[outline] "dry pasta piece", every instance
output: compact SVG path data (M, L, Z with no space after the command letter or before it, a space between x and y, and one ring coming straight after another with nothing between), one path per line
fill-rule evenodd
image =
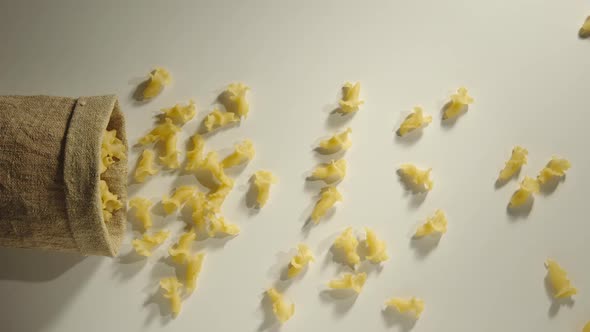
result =
M239 165L248 162L252 160L255 154L255 150L252 141L248 140L244 140L244 141L240 143L235 145L235 151L231 154L226 157L221 163L221 167L225 169Z
M348 227L337 237L333 245L337 249L342 251L345 255L346 260L349 265L353 268L360 263L360 257L357 252L358 245L359 243L355 235L354 235L352 227Z
M189 257L190 253L190 247L192 243L196 238L196 233L192 230L183 233L179 238L178 242L174 246L170 247L168 251L174 262L178 264L182 264L186 262Z
M177 134L173 133L165 138L164 142L165 144L165 155L160 157L159 158L161 163L171 169L177 169L179 166L179 160L178 158L179 152L177 148Z
M297 253L291 260L288 268L287 275L290 279L300 274L302 271L309 263L314 261L314 257L313 254L307 245L303 244L299 244L297 249Z
M106 222L110 221L114 212L122 208L123 206L122 202L119 200L118 196L110 191L107 184L106 180L100 180L99 183L101 202L103 216L103 220Z
M153 204L149 199L140 197L135 197L129 201L129 207L135 209L135 217L142 225L144 230L149 230L152 226L152 218L150 212L150 210Z
M209 218L208 233L209 237L222 236L234 236L240 233L240 229L238 225L227 222L223 216L219 216L212 213Z
M164 242L169 236L171 232L163 230L152 234L154 235L144 234L141 238L137 238L132 241L132 245L137 253L142 256L148 257L152 255L152 250L157 246Z
M225 91L227 93L229 101L232 103L228 109L230 111L236 114L240 118L248 116L249 110L249 104L246 98L246 93L251 89L243 83L232 83L228 85Z
M170 300L171 311L174 317L178 316L181 310L182 303L180 293L182 285L176 277L167 277L169 278L164 278L160 280L160 287L164 292L163 297Z
M170 197L164 195L162 202L163 207L167 214L171 214L185 204L196 192L196 188L192 186L188 186L180 186L175 189L174 194Z
M267 290L266 294L270 300L274 314L277 319L280 323L284 323L290 319L294 315L295 307L294 303L285 300L283 295L274 288L271 288Z
M397 132L399 136L403 136L414 130L425 127L432 122L432 116L425 116L421 107L415 106L412 113L407 116L400 126Z
M219 158L217 152L211 150L206 156L198 165L197 169L204 171L209 171L215 178L221 182L226 177L219 161Z
M572 285L567 275L567 272L555 261L551 259L547 259L545 264L547 271L547 276L551 285L553 289L554 294L554 298L558 299L567 298L577 294L578 290Z
M447 229L447 219L444 211L440 210L436 210L433 216L427 218L426 222L419 227L416 231L414 237L421 237L437 233L442 235L442 234L446 233Z
M586 18L586 19L579 31L579 36L582 38L586 38L590 37L590 16ZM587 327L589 330L590 332L590 327Z
M315 224L319 223L320 219L325 216L328 210L330 210L334 206L336 202L342 201L342 196L335 187L330 186L322 189L319 200L316 203L311 215L311 219Z
M430 176L431 172L431 168L424 170L418 169L415 165L411 164L402 164L399 169L403 176L419 189L429 191L433 188L433 182Z
M590 320L584 327L582 332L590 332ZM590 34L590 25L588 28Z
M567 159L556 157L554 156L540 172L537 178L540 184L544 184L551 180L552 178L557 177L563 177L568 169L571 168L571 163Z
M183 125L187 122L194 118L196 114L196 106L194 100L189 100L189 102L187 105L175 104L173 107L162 109L163 114L167 117L171 119L178 124Z
M346 150L350 148L352 144L350 137L352 130L351 128L347 128L347 129L343 131L332 136L331 138L320 141L319 148L320 152L328 154L329 153L333 153Z
M206 206L207 201L204 193L199 191L192 197L188 200L187 204L191 207L192 211L191 217L196 230L201 233L203 233L206 231L207 221L206 219L207 205Z
M187 259L186 270L186 287L189 292L193 292L196 288L197 284L197 280L200 273L205 255L204 253L199 253Z
M413 314L414 318L417 319L420 317L424 309L424 300L414 297L405 299L403 298L392 298L386 302L386 306L392 308L396 309L399 313L409 313Z
M460 87L455 94L451 95L451 100L447 106L445 110L443 115L443 119L450 119L455 117L459 115L463 110L467 108L468 105L473 103L474 99L468 95L468 91L465 87Z
M186 157L187 161L185 169L188 170L196 170L199 166L202 161L202 157L204 149L204 139L198 134L194 134L191 138L193 148L186 153Z
M146 135L139 139L139 143L142 145L146 145L160 141L163 141L170 136L175 134L180 131L180 128L174 124L172 120L166 117L163 122L158 125L153 129Z
M223 112L216 108L212 112L208 114L204 121L204 126L207 133L212 131L239 121L239 119L235 113L229 112Z
M261 170L255 172L254 175L253 185L256 186L257 194L256 201L259 208L262 208L266 203L268 201L270 188L272 184L276 184L278 182L278 178L274 174L269 171Z
M231 178L227 177L222 184L217 187L215 191L213 191L207 195L208 200L206 203L206 207L212 211L218 213L221 209L221 207L227 197L233 188L235 182Z
M359 99L359 95L361 86L360 82L353 84L347 81L342 88L343 93L342 98L339 102L339 107L338 111L342 114L348 114L353 113L358 111L360 106L365 102Z
M169 72L165 69L160 67L156 67L149 75L149 80L146 87L143 91L143 99L150 99L160 94L164 86L169 85L171 81L171 76Z
M513 194L509 204L511 208L512 207L516 207L520 206L524 204L531 198L534 193L538 193L540 191L540 187L539 183L536 179L526 176L520 184L520 188Z
M389 259L388 255L386 251L386 246L384 241L377 238L376 233L372 230L366 227L365 229L366 237L366 243L367 253L366 258L370 261L374 263L380 263Z
M367 277L366 273L362 272L362 273L353 274L349 273L344 273L340 279L331 280L328 285L331 289L348 289L353 291L359 294L361 291L366 281Z
M323 180L327 184L331 184L342 180L345 176L347 172L347 163L345 159L340 159L335 161L333 159L330 163L318 165L312 173L311 177L316 180Z
M121 140L116 137L117 132L114 128L113 130L104 130L103 137L101 145L101 157L99 166L99 170L100 174L104 173L107 169L107 168L118 160L124 159L126 150L125 146Z
M147 177L157 174L159 170L154 166L154 152L146 148L142 153L136 169L134 173L134 178L136 182L140 183L144 182Z
M501 181L506 181L508 180L521 169L521 167L527 163L528 150L520 146L515 146L512 152L510 159L506 162L504 167L501 171L498 179Z

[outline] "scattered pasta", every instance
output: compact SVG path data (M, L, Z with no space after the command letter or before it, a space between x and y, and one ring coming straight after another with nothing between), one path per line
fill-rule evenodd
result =
M206 132L210 132L217 129L227 126L231 124L239 121L239 119L235 113L229 112L223 112L216 108L211 112L207 116L204 121L204 125Z
M358 245L359 243L355 235L354 235L352 227L348 227L337 237L333 245L335 249L341 250L345 254L346 262L354 269L356 265L360 263L360 257L357 252Z
M325 216L328 210L329 210L334 206L336 202L342 201L342 196L335 187L330 186L323 188L320 194L320 197L316 203L311 215L311 219L315 224L319 223L320 219Z
M522 205L529 201L533 194L540 192L540 187L539 183L536 179L526 176L520 184L520 188L513 194L509 204L510 207L517 207Z
M252 160L255 154L255 150L252 141L248 140L244 140L244 141L240 143L235 145L235 151L231 154L226 157L221 163L221 167L225 169L239 165L248 162Z
M186 272L186 287L189 292L193 292L196 288L197 284L197 280L200 273L205 255L204 253L199 253L187 259Z
M313 254L307 245L303 244L299 244L297 253L291 260L288 268L287 275L290 279L300 274L302 271L309 263L314 261L314 257Z
M136 169L134 173L134 178L136 182L140 183L144 182L147 177L154 175L158 173L158 169L154 165L154 152L149 149L145 149L142 153Z
M398 136L403 136L414 130L422 128L430 124L432 120L432 116L424 116L422 107L414 107L413 112L407 116L400 126L397 132Z
M443 235L442 234L446 233L447 229L447 219L445 213L441 210L436 210L434 215L428 218L425 223L420 226L415 233L414 237L422 237L436 233Z
M362 272L362 273L353 274L349 273L344 273L340 279L331 280L328 285L332 289L348 289L353 291L359 294L361 291L366 281L367 277L366 273Z
M555 299L567 298L577 294L578 290L572 285L567 275L567 273L558 263L551 259L547 259L545 264L547 271L547 276L550 283L553 289Z
M103 133L103 137L101 145L101 157L99 165L99 170L100 174L104 173L107 169L107 168L118 160L123 160L125 157L126 150L125 146L121 140L116 137L117 131L115 129L108 131L106 129Z
M221 236L234 236L240 233L240 229L238 225L227 222L223 216L220 216L213 214L209 217L208 234L210 237Z
M283 295L274 288L271 288L267 290L266 294L270 300L274 314L277 319L280 323L284 323L290 319L293 315L295 310L295 305L291 302L286 301Z
M270 188L272 184L276 184L278 181L277 177L269 171L259 170L254 173L253 185L256 186L257 194L256 201L260 209L265 205L268 200L269 196Z
M171 119L178 124L182 125L194 118L196 114L196 106L194 101L191 99L187 105L176 104L173 107L162 109L163 114L167 117Z
M251 89L243 83L232 83L228 85L225 91L227 93L228 99L231 103L228 108L229 111L234 113L239 117L237 118L247 117L249 110L249 104L246 98L246 93Z
M456 94L451 95L451 100L447 106L444 112L443 119L449 119L457 117L464 109L467 109L468 105L473 104L474 100L468 93L467 89L463 87L458 89Z
M196 234L193 230L185 232L180 236L178 242L170 248L168 251L174 262L178 264L182 264L186 262L190 255L190 247L192 243L196 238Z
M99 180L99 186L101 202L103 218L104 222L109 222L112 218L113 213L123 207L123 205L116 194L112 193L109 189L106 180Z
M129 201L129 207L135 209L135 217L142 225L144 230L149 230L152 226L152 218L150 212L150 210L153 204L149 199L140 197L135 197Z
M365 244L367 249L367 253L366 258L370 261L374 263L380 263L389 259L388 255L386 251L386 246L384 241L378 239L374 231L368 228L365 228L366 237Z
M336 161L332 160L329 164L322 164L316 167L316 168L312 173L311 178L315 180L323 180L327 184L331 184L340 181L345 177L347 170L347 163L345 159L340 159Z
M180 292L182 285L177 278L173 277L167 277L169 278L164 278L160 280L160 287L164 292L163 297L170 300L171 311L174 317L178 316L181 310L182 303L181 299Z
M160 67L156 67L149 75L149 80L146 87L143 91L143 99L150 99L160 94L164 86L169 85L171 81L171 76L169 72L165 69Z
M180 128L174 124L172 120L166 117L163 122L158 125L153 129L146 135L139 139L139 143L142 145L146 145L157 142L161 141L165 141L168 137L173 135L180 131Z
M197 189L193 186L189 186L183 185L185 186L180 186L175 189L174 194L170 197L164 195L162 202L163 207L167 214L171 214L185 204L195 193Z
M508 180L521 169L522 166L527 164L528 150L520 146L516 146L512 151L511 157L505 164L504 168L500 172L498 180L502 181L506 181Z
M386 306L394 309L401 313L411 313L417 320L421 315L424 309L424 300L414 297L405 299L403 298L392 298L386 302Z
M582 38L586 38L590 37L590 16L586 18L586 19L579 31L579 36ZM590 327L587 328L590 330ZM585 330L584 332L586 332Z
M190 171L191 170L193 171L198 169L199 166L202 161L202 157L204 149L204 139L198 134L194 134L191 138L193 148L186 153L186 157L187 161L185 169Z
M431 172L431 168L424 170L419 169L415 165L411 164L402 164L399 170L406 180L410 181L418 190L422 190L429 191L433 188L433 182L430 177Z
M568 169L571 168L571 163L567 159L555 157L553 157L543 169L542 169L537 178L540 184L545 184L555 177L563 177Z
M153 235L145 234L140 238L137 238L132 241L132 245L137 253L142 256L148 257L152 255L152 250L157 246L164 242L169 236L171 232L164 230L154 233Z
M339 107L338 111L342 114L348 114L353 113L358 111L360 106L365 102L359 99L360 89L361 87L360 82L353 84L348 82L344 84L342 89L343 93L342 98L339 102Z
M319 146L319 151L326 154L333 153L346 150L350 148L352 144L350 137L352 130L351 128L347 128L347 129L343 131L332 136L331 138L320 141Z

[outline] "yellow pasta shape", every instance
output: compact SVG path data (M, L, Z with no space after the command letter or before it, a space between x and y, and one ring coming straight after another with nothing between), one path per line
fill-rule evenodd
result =
M196 134L191 137L192 146L192 150L187 151L186 156L187 161L185 169L188 170L197 170L199 166L202 161L202 157L204 149L204 139L198 134Z
M164 278L160 280L160 287L164 292L163 297L170 300L171 311L174 317L178 316L181 310L182 303L180 293L182 285L176 277L167 277L169 278Z
M195 193L197 189L192 186L188 186L180 186L175 189L174 194L170 197L164 195L162 202L163 207L167 214L171 214L178 209L188 201Z
M178 158L179 152L177 148L177 134L175 133L168 136L164 139L165 147L164 152L165 150L165 155L159 158L161 163L171 169L175 169L179 167L179 160Z
M545 184L550 180L555 177L563 177L568 169L571 168L571 163L567 159L556 157L554 156L548 163L541 171L537 178L540 184Z
M171 76L169 72L165 69L160 67L156 67L149 75L149 80L143 92L143 99L150 99L160 94L164 86L169 85L171 81Z
M526 203L532 195L540 191L540 184L536 179L526 176L520 184L520 188L513 194L509 203L511 207L517 207L522 205Z
M336 202L342 201L342 196L335 187L330 186L322 189L319 200L316 203L311 215L311 219L315 224L319 223L320 219L325 216L328 210L329 210L334 206Z
M419 169L415 165L411 164L404 164L400 166L400 170L403 176L412 183L422 189L429 191L433 188L433 182L430 177L431 172L431 168L424 170Z
M121 160L125 158L125 154L126 150L125 146L121 140L116 137L117 131L114 129L109 131L107 130L104 131L103 136L101 147L101 157L99 166L99 170L100 174L104 173L109 166L113 164L117 160Z
M343 93L342 98L339 102L339 112L343 114L348 114L353 113L359 110L360 105L361 105L365 102L359 99L360 90L361 86L360 82L353 84L348 82L343 85Z
M149 230L152 226L152 218L150 212L150 210L153 204L150 200L145 198L139 197L135 197L129 201L129 207L135 209L135 217L142 225L145 231Z
M290 319L293 315L295 310L295 305L291 302L286 301L283 295L274 288L269 288L266 293L271 302L273 311L277 319L280 323L284 323Z
M578 291L571 283L567 275L567 273L558 263L551 259L547 259L545 264L547 271L547 276L552 287L554 292L554 298L559 299L570 297L578 293Z
M226 92L228 93L229 99L233 104L230 108L230 111L235 113L239 118L243 117L247 117L249 110L249 104L246 98L246 93L251 89L243 83L232 83L227 86Z
M416 231L414 237L421 237L437 233L442 235L442 234L446 233L447 229L447 219L445 213L441 210L436 210L434 215L428 218L425 223L420 226Z
M323 180L327 184L331 184L335 182L341 181L345 176L347 171L347 163L345 159L340 159L335 161L333 160L329 163L319 165L312 173L312 178L316 180Z
M388 255L386 251L386 246L384 241L378 239L375 232L369 228L365 228L366 238L366 245L367 251L366 258L370 261L374 263L379 263L389 259Z
M425 305L423 300L415 297L405 299L403 298L392 298L386 302L386 306L394 309L401 313L410 313L414 315L415 319L418 319L421 315L424 309Z
M297 253L291 260L288 268L287 275L290 279L300 274L303 269L311 262L315 261L313 254L307 245L303 244L299 244Z
M468 105L473 103L474 99L468 95L468 90L463 87L458 89L456 94L451 95L451 100L444 112L443 119L450 119L455 117L459 115Z
M212 214L209 219L208 235L211 237L220 236L218 235L225 236L223 235L233 236L239 234L240 230L238 225L227 222L223 216L219 216Z
M337 237L333 245L337 249L342 251L345 255L346 260L349 265L354 268L356 264L360 263L360 257L357 252L358 245L359 243L355 235L354 235L352 227L348 227Z
M362 273L353 274L349 273L344 273L340 279L336 279L329 282L328 286L333 289L348 289L353 291L359 294L361 291L366 281L367 277L366 273L362 272Z
M200 253L188 258L186 266L186 287L189 292L193 292L196 288L197 284L197 280L200 273L205 255L204 253Z
M135 250L139 255L147 257L151 256L153 249L157 246L164 242L169 236L171 232L163 230L152 234L154 235L144 234L141 238L137 238L132 241L132 245Z
M213 191L207 195L208 200L206 203L206 207L212 211L216 213L220 211L222 205L229 194L233 188L234 182L230 177L226 177L223 183L217 187L215 191Z
M347 128L347 129L341 132L334 135L330 138L325 140L320 141L319 146L322 152L327 153L333 153L346 150L350 148L352 144L350 137L352 130L351 128Z
M196 114L196 106L194 100L189 100L189 103L186 105L176 104L172 107L162 109L162 112L166 117L171 119L178 124L183 125L187 122L194 118Z
M235 113L229 112L223 112L216 108L211 112L207 116L204 121L204 126L207 132L211 132L212 131L239 121L239 119Z
M255 150L252 141L248 140L244 140L242 143L236 144L234 152L226 157L221 163L221 167L225 169L239 165L248 162L252 160L255 154Z
M99 186L101 202L103 216L103 220L106 222L110 221L114 212L122 208L123 206L122 202L121 202L116 194L112 193L109 189L106 181L100 179Z
M583 331L584 332L590 332L590 321L584 326ZM590 23L588 29L589 31L589 35L590 33Z
M586 38L590 37L590 16L586 18L586 19L579 31L579 36L582 38ZM590 332L590 327L588 327L588 328ZM586 332L585 329L584 332Z
M206 204L207 202L205 194L199 191L192 197L188 200L187 204L191 207L192 211L191 217L196 230L201 233L205 232L207 224L206 216L207 208Z
M528 150L522 147L516 146L512 151L510 159L506 162L504 167L501 171L498 179L501 181L506 181L508 180L521 169L521 167L527 163Z
M168 137L173 135L180 131L180 128L174 124L172 120L166 117L163 122L158 125L153 129L146 135L139 139L139 143L142 145L146 145L160 141L164 141Z
M159 170L154 166L154 151L147 149L143 151L134 174L134 178L136 182L140 183L144 182L147 177L157 174Z
M414 130L425 127L432 122L432 116L425 116L421 107L414 107L413 112L407 116L400 126L397 132L399 136L403 136Z
M215 178L221 182L226 178L218 156L217 152L211 150L206 156L198 165L197 169L205 171L209 171Z
M196 238L196 233L192 230L183 233L179 238L178 242L171 247L168 251L174 262L178 264L182 264L186 262L189 257L190 253L190 248L192 243Z
M278 182L278 178L274 174L269 171L261 170L254 173L254 179L253 183L256 187L257 191L256 203L257 202L259 208L261 208L265 205L269 198L270 186Z

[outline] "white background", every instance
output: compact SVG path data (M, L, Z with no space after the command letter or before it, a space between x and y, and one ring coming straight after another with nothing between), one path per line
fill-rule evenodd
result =
M138 259L130 253L131 226L119 259L0 249L0 330L9 332L140 331L257 331L275 328L261 307L262 292L274 283L299 242L307 242L318 257L305 276L289 285L285 295L296 303L296 313L281 331L491 331L579 331L590 318L590 286L588 196L590 162L588 155L590 41L578 39L577 31L590 11L589 1L496 0L286 1L136 1L0 1L0 94L42 94L74 96L117 93L127 118L130 144L148 131L158 110L195 97L199 108L198 117L184 127L179 147L184 151L184 140L194 133L200 120L211 109L216 96L229 82L242 81L250 86L251 115L239 126L208 138L207 149L227 153L236 141L249 137L256 144L256 158L237 176L236 185L224 207L224 215L241 226L242 234L228 241L207 241L194 247L207 253L197 292L185 301L182 314L174 320L169 319L167 303L160 298L157 282L161 277L174 275L174 268L161 260L176 235L147 260ZM380 272L372 269L364 289L356 301L331 298L325 283L343 269L331 260L329 248L336 235L350 224L360 232L363 226L372 226L387 243L390 257ZM353 146L348 152L349 174L339 187L345 198L330 219L306 233L301 230L320 185L306 183L305 176L321 159L311 151L319 139L347 126L353 127ZM554 153L569 158L574 166L552 194L538 194L529 216L510 216L505 207L518 182L514 180L496 190L494 180L516 143L529 149L529 162L521 173L534 176ZM544 260L554 257L567 271L580 292L572 306L553 304L546 290ZM432 168L435 186L423 202L405 192L394 170L405 161ZM249 176L260 168L272 170L280 179L266 207L256 214L244 206ZM450 229L435 249L409 240L416 226L439 207L447 211ZM175 82L153 101L140 106L130 96L154 65L170 69ZM362 81L363 108L348 122L328 115L338 101L341 84L348 80ZM415 326L381 311L387 297L414 295L425 299L426 310ZM435 119L419 139L397 140L393 131L414 105L422 105ZM465 85L477 101L453 126L440 125L440 109L457 87ZM156 200L180 183L196 183L193 177L164 173L129 191ZM184 223L177 217L155 217L156 227L180 231ZM130 166L134 165L139 149L130 154Z

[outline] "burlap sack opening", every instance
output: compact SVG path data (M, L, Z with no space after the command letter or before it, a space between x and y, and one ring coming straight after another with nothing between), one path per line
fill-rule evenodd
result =
M42 96L0 96L0 247L37 248L94 255L117 256L125 228L125 209L117 210L108 224L103 221L99 189L99 170L100 150L104 129L116 129L118 137L127 145L124 119L115 96L103 96L74 98ZM111 191L119 196L126 207L127 160L122 160L110 166L102 177L108 184Z

